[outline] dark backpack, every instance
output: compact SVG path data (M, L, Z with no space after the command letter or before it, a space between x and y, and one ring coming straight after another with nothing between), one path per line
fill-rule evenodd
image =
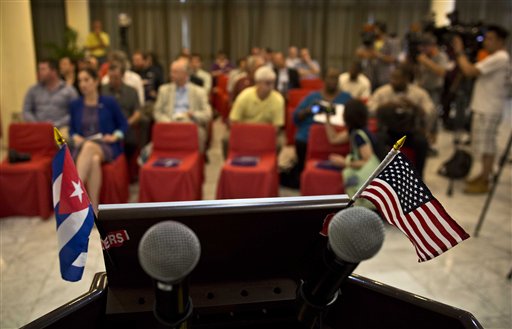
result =
M448 178L457 179L463 178L468 175L471 168L472 162L472 158L470 154L466 151L459 149L457 149L451 158L442 164L437 173Z

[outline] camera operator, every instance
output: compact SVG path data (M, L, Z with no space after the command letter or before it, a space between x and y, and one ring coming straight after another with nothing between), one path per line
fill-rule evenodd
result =
M504 28L494 25L488 25L484 41L484 48L489 53L487 57L475 64L471 63L464 52L464 44L460 36L455 36L452 41L453 48L459 68L465 76L476 78L470 105L473 114L472 121L472 146L475 154L481 155L482 167L479 175L473 179L468 180L464 193L486 193L489 189L489 178L492 173L496 149L496 138L499 124L503 115L507 93L507 81L510 70L510 57L504 47L509 33Z
M453 65L450 61L447 54L439 48L435 36L427 34L421 38L419 49L419 53L416 57L417 71L416 83L428 92L436 108L435 112L432 118L432 125L430 131L427 131L427 136L431 145L435 143L437 134L437 117L439 114L439 110L441 101L441 97L444 85L444 80L446 73ZM437 152L431 148L430 150L435 153Z

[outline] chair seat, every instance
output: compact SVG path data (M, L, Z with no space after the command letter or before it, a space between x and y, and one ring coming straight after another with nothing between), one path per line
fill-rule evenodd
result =
M301 194L305 196L318 195L343 194L345 192L344 189L342 175L340 171L329 170L316 167L316 165L320 159L311 159L306 162L305 167L301 175Z
M139 202L146 202L185 201L202 199L202 164L201 153L197 152L177 153L169 153L156 152L152 154L148 160L140 170L139 179L140 186L139 195ZM152 165L160 158L166 158L164 157L181 159L181 163L177 166L173 167L159 167Z
M240 166L232 165L231 160L236 156L230 156L223 166L219 180L217 190L217 199L245 198L266 197L274 197L278 196L277 160L275 155L266 154L260 156L259 162L254 166Z
M31 160L26 162L21 162L12 164L5 160L0 164L0 217L13 216L40 216L46 219L53 213L52 199L51 168L52 156L33 156Z
M106 163L102 165L102 183L100 191L100 204L127 203L129 196L129 180L127 160L124 154L120 154L115 160L110 163Z

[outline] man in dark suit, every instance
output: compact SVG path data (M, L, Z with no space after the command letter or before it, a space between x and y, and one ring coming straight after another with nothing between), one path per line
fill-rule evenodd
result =
M275 88L286 98L288 90L291 89L300 88L300 84L299 75L297 70L286 66L285 58L282 52L275 52L272 59L273 61L274 71L276 74L276 83Z

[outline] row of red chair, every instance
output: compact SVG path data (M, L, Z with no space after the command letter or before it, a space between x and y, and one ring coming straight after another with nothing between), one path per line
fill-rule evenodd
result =
M204 163L202 155L199 153L197 127L193 124L181 123L158 123L153 126L153 150L147 162L141 167L139 177L140 181L139 202L202 200L202 185L204 181ZM46 123L16 123L9 127L9 147L31 155L31 161L13 164L5 160L0 164L0 217L17 215L49 217L53 211L51 199L51 161L57 150L53 137L53 127ZM276 131L273 126L261 124L234 124L231 129L228 157L222 168L217 187L216 199L259 197L278 197L279 182L276 149ZM348 153L348 145L329 146L323 125L314 125L311 130L306 167L301 178L303 195L334 194L343 192L341 177L341 173L317 168L316 162L327 159L328 155L334 152L342 154ZM115 161L102 166L103 178L100 195L100 204L117 203L127 203L129 195L129 182L125 155L120 155ZM242 166L232 163L237 159L248 156L257 158L256 163L248 166ZM155 166L156 162L163 159L178 159L180 164L174 166Z

